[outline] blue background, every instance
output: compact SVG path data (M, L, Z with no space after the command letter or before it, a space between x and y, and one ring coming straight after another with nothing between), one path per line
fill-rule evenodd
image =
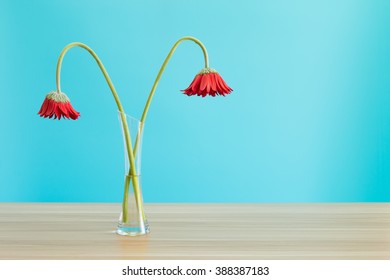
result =
M209 52L211 66L217 69L234 91L230 96L213 98L188 97L180 93L203 66L203 57L199 48L191 42L181 44L164 73L150 109L145 129L142 158L142 185L145 202L303 202L390 201L390 1L332 1L291 0L247 1L206 0L176 1L75 1L0 1L0 201L63 201L102 202L121 201L124 171L122 138L114 100L94 60L83 49L72 49L63 60L62 88L72 100L73 105L82 115L78 121L56 121L39 118L37 113L46 94L55 88L55 65L61 49L70 42L81 41L91 46L99 55L111 76L128 114L139 117L156 74L172 44L181 36L192 35L203 41Z

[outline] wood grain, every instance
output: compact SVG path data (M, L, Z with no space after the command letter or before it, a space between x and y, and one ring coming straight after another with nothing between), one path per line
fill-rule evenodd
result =
M152 232L147 236L131 237L120 236L114 233L120 209L120 204L26 203L0 203L0 259L390 259L390 203L311 204L146 204L146 211Z

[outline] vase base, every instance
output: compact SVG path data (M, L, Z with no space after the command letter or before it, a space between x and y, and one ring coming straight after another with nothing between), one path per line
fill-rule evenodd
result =
M138 227L122 226L118 226L116 232L117 234L125 236L136 236L148 234L150 231L150 229L148 225L143 226L145 227Z

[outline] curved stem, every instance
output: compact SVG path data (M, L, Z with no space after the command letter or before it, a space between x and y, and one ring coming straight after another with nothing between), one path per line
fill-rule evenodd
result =
M112 93L118 108L119 112L124 112L123 108L118 95L114 86L104 66L101 61L97 55L91 48L84 44L79 42L73 42L64 47L60 54L60 55L58 59L56 71L56 80L57 92L61 92L60 80L60 76L62 64L63 59L65 55L71 48L76 47L80 47L88 51L93 57L96 61L104 76Z
M103 64L95 52L91 48L84 44L79 42L73 42L64 47L64 49L62 50L58 59L56 71L56 80L57 92L61 92L60 81L60 77L62 62L65 55L71 48L76 47L80 47L88 51L93 57L96 61L104 76L106 80L114 98L120 114L122 122L127 151L128 159L129 157L130 167L129 174L133 181L134 187L134 191L136 198L137 203L141 210L143 217L144 215L140 193L139 183L137 176L131 176L136 175L136 171L134 171L135 165L134 155L131 143L131 137L128 128L126 116L124 112L123 107L120 101L119 97L113 84ZM124 199L123 208L123 218L124 222L127 222L127 204ZM128 187L129 181L125 179L125 197L128 192Z
M156 89L160 79L171 57L181 42L188 40L195 42L198 46L199 45L203 52L205 63L205 67L208 68L209 66L208 55L207 50L203 43L199 40L193 37L187 36L179 39L173 46L164 61L157 75L153 85L149 94L149 96L145 105L143 113L140 122L141 120L141 125L140 132L136 139L134 149L134 155L136 155L138 147L139 137L140 134L142 134L143 127L149 108Z
M146 103L141 119L141 123L144 123L145 120L153 97L158 84L161 77L171 57L180 43L184 41L189 40L194 42L200 46L203 52L204 57L205 61L205 67L208 68L209 66L208 55L206 47L205 47L201 41L193 37L187 36L179 39L173 46L164 61L161 67L155 80Z

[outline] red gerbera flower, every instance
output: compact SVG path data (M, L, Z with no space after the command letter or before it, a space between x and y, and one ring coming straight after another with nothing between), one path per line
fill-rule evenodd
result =
M38 113L41 117L48 118L46 117L52 118L54 115L54 119L61 119L61 117L69 119L70 118L76 120L80 116L79 112L75 111L71 104L69 98L65 94L61 92L53 91L48 94L45 99Z
M215 96L217 95L221 95L225 96L233 91L225 82L216 70L211 68L203 68L195 77L191 83L189 87L181 91L189 96L196 95L204 97L207 95Z

